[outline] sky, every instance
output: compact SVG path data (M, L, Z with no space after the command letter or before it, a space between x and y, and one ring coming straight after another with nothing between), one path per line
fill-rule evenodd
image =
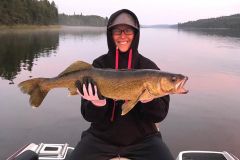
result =
M199 19L212 18L240 13L240 0L123 0L119 1L113 0L54 0L54 1L57 6L60 13L64 13L70 15L76 14L91 15L98 15L102 17L110 17L110 15L118 10L123 9L128 9L134 12L137 16L139 20L140 24L144 25L167 24L174 24L197 20ZM53 0L48 0L52 2Z

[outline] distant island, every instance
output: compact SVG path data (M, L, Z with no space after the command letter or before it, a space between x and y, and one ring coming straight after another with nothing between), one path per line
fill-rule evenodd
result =
M216 18L202 19L195 21L191 21L184 23L178 23L178 28L211 28L218 28L235 29L240 29L240 14L233 14L235 15L225 16L218 17Z
M211 29L215 28L230 29L240 29L240 14L233 14L235 15L217 17L217 18L202 19L194 21L189 21L184 23L180 23L173 25L164 24L152 25L140 25L142 29L143 28L204 28Z
M177 25L173 25L163 24L159 24L155 25L140 25L141 28L166 28L175 27L173 26L177 27Z
M81 14L82 15L75 15L75 12L74 15L67 15L63 13L64 14L59 14L59 23L60 25L75 26L97 26L95 27L107 26L108 21L108 17L104 18L96 15L87 15L85 16Z

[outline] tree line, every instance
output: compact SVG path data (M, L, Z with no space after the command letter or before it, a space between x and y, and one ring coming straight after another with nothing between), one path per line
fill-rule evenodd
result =
M82 15L72 15L60 14L58 13L58 9L53 0L51 3L47 0L0 0L0 25L4 25L11 26L22 24L33 25L58 25L58 24L62 25L77 26L106 26L108 21L108 17L104 18L96 15L87 15L85 16L81 14Z
M59 23L60 25L75 26L107 26L108 21L108 17L104 18L96 15L87 15L85 16L81 14L82 15L67 15L63 13L64 14L59 14Z
M59 24L58 19L58 10L53 0L51 3L47 0L0 0L0 25L6 25L11 26L20 24L35 25L50 25Z
M223 16L216 18L202 19L195 21L191 21L184 23L178 23L178 27L181 28L223 28L236 29L240 29L240 14L235 14L233 15L227 16Z

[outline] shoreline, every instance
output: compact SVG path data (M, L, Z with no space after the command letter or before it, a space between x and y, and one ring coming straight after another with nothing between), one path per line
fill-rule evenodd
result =
M4 25L0 25L0 30L8 30L23 29L59 29L63 26L59 25L28 25L22 24L24 25L18 25L10 26Z

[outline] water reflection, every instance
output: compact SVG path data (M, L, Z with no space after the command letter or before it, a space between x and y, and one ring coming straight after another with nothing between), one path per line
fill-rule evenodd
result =
M234 37L239 38L240 36L240 30L224 29L178 29L178 32L184 32L200 35L213 36L228 37Z
M14 84L14 80L19 73L24 70L32 71L34 65L37 64L33 62L38 60L41 57L51 57L51 55L56 56L59 44L59 36L63 41L67 39L88 40L86 39L92 40L96 39L107 32L105 27L62 27L61 29L51 30L36 30L38 31L30 30L32 31L26 30L16 30L12 31L0 32L0 51L1 49L0 56L0 76L4 79L11 81L9 84Z
M187 29L189 30L183 29L178 29L178 33L184 33L184 34L196 36L199 39L206 39L206 36L209 40L209 42L216 41L215 47L220 48L235 49L239 49L240 47L240 30L222 29Z
M31 71L34 65L34 61L36 61L41 57L49 57L53 54L57 53L56 51L59 45L59 30L49 31L44 30L44 31L30 31L23 30L25 31L12 31L4 32L0 33L0 42L1 40L0 47L0 76L4 79L11 81L9 84L14 84L13 80L15 79L18 74L20 74L22 70L26 70Z
M187 47L188 51L194 50L191 54L194 61L194 63L198 62L198 67L201 66L201 69L204 73L209 72L215 72L224 74L229 75L233 75L240 76L240 51L239 53L240 45L240 30L220 29L178 29L178 34L184 39L183 41L184 43L188 42L185 47Z
M61 34L60 32L61 38L65 39L63 38L74 38L81 39L85 38L90 39L92 40L97 38L103 35L104 34L106 34L106 27L75 27L63 26L61 30Z

